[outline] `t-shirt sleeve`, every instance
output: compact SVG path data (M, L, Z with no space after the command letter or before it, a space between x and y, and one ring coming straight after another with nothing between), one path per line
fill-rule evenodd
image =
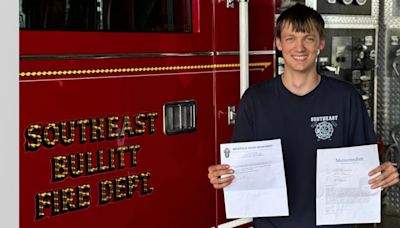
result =
M254 139L253 120L254 108L252 103L252 99L250 97L248 92L246 92L243 96L240 102L238 111L235 120L235 124L231 141L234 142L246 142L251 140Z
M350 123L349 134L350 144L354 146L361 145L377 143L377 139L373 127L373 125L361 96L357 91L351 96L350 107Z

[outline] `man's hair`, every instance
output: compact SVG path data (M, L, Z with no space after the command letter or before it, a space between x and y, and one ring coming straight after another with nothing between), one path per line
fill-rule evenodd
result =
M310 32L314 29L316 29L321 39L325 37L324 33L324 29L325 23L322 17L318 12L311 8L302 4L298 3L281 13L277 20L276 29L276 36L281 39L281 32L284 26L291 26L295 32Z

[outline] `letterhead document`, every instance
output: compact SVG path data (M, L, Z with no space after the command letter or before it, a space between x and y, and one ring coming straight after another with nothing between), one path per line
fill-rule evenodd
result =
M368 223L380 223L380 212L381 202L380 189L374 189L373 191L367 181L373 177L367 175L371 170L379 165L379 161L377 145L370 145L329 149L317 149L317 163L316 216L316 225L323 225L345 224Z
M235 177L230 185L224 188L224 195L226 214L227 218L267 217L280 216L289 216L286 185L284 167L281 143L280 139L270 140L251 142L220 144L221 164L229 164L234 171Z

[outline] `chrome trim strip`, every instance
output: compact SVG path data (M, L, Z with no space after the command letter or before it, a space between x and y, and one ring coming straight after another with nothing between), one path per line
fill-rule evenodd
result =
M214 56L214 52L194 52L190 53L135 53L101 54L79 54L49 55L26 55L20 56L20 60L68 60L89 59L108 59L131 58L154 58L177 57L189 57L210 56Z
M257 51L249 51L249 55L273 55L275 54L275 50L261 50ZM239 51L216 51L215 54L217 56L224 56L239 55Z
M90 59L109 59L132 58L155 58L178 57L184 57L217 56L224 56L239 55L239 51L217 51L215 52L203 52L181 53L135 53L101 54L73 54L51 55L26 55L20 56L20 60L69 60ZM249 55L274 55L276 50L262 50L260 51L249 51Z

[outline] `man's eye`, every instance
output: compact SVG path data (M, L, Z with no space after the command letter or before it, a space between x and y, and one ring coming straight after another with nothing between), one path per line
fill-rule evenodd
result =
M315 38L313 37L308 37L306 40L310 42L314 42L315 40Z
M288 37L287 39L286 37L286 41L293 41L293 38L292 37Z

